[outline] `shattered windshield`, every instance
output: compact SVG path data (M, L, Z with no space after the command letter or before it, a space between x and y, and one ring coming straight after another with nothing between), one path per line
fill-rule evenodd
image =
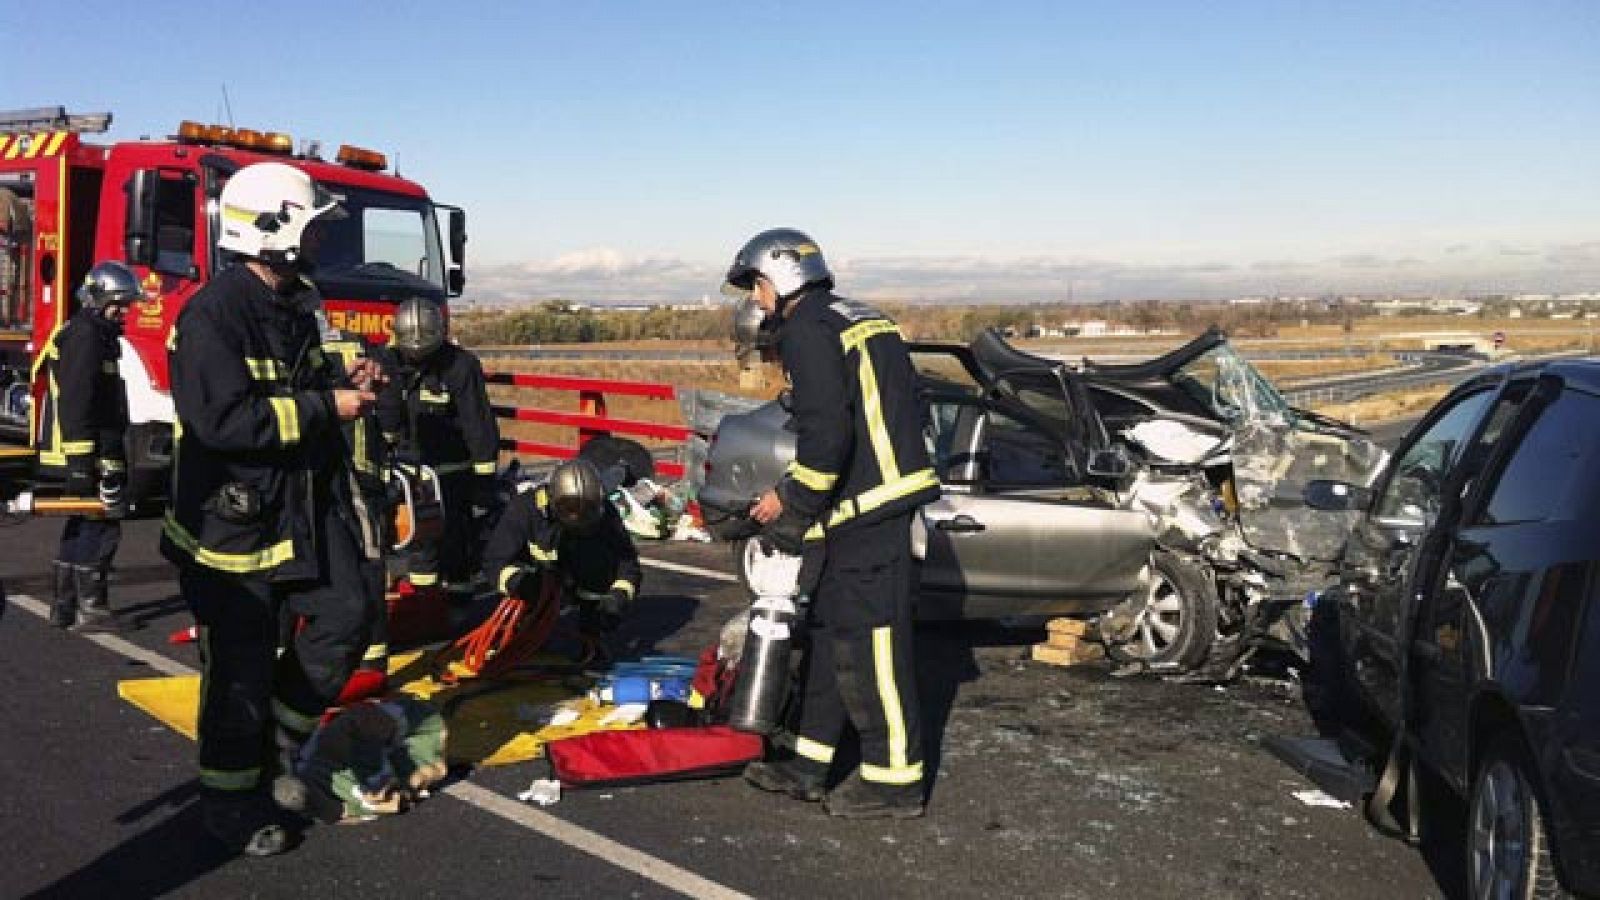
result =
M445 292L445 266L433 207L427 200L361 188L329 185L347 214L344 218L315 220L307 229L305 241L314 261L313 279L326 296L350 299L397 300L414 293L443 300Z
M1262 374L1228 344L1222 344L1191 361L1172 374L1172 381L1223 420L1233 424L1248 420L1271 419L1292 420L1293 416L1286 400Z

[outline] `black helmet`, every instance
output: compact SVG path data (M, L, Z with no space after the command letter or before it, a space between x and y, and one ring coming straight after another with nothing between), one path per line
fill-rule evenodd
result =
M406 360L414 363L428 358L443 344L446 333L445 319L438 305L429 299L420 297L410 297L400 303L396 309L393 331L393 347Z
M803 232L788 227L764 231L750 239L737 253L725 279L725 291L743 295L752 289L757 275L766 276L772 283L779 298L787 299L807 286L820 283L832 288L832 275L817 244Z
M597 525L605 513L606 494L599 471L586 459L573 459L558 465L546 483L551 511L561 525L576 532L585 532Z
M136 274L121 262L107 261L94 266L87 275L75 295L82 308L102 313L108 306L127 306L143 294Z

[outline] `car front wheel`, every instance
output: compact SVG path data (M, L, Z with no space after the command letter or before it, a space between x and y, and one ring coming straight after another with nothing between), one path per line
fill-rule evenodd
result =
M1205 662L1217 634L1218 607L1215 587L1200 565L1165 551L1157 551L1151 558L1151 578L1147 591L1130 601L1135 604L1131 626L1120 629L1121 638L1110 643L1108 650L1112 658L1120 662L1140 662L1157 672L1179 674L1193 671Z
M1473 783L1467 840L1467 862L1471 895L1478 900L1523 900L1566 897L1555 875L1549 844L1544 810L1532 779L1532 769L1520 742L1512 734L1503 734L1493 740L1484 756Z

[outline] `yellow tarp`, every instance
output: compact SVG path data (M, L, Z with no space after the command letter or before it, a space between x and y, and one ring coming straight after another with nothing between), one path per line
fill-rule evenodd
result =
M527 761L542 756L544 743L599 730L641 726L600 725L601 720L615 708L590 702L579 687L558 680L521 682L465 682L457 686L434 683L427 672L425 654L419 651L391 657L390 680L402 692L430 701L445 712L449 729L448 752L451 763L495 766ZM124 680L118 683L119 696L189 739L195 739L200 680L197 675ZM538 719L558 703L578 711L578 719L566 726L539 726Z

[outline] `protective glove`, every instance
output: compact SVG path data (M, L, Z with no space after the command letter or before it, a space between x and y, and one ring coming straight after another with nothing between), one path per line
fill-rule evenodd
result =
M632 596L626 591L620 588L614 588L598 605L602 633L610 633L616 631L621 625L624 613L632 603Z
M105 506L105 518L115 520L125 518L129 511L126 471L108 471L103 474L99 482L98 489L99 500Z
M508 596L515 597L524 601L531 602L537 599L539 593L542 574L538 569L525 567L520 569L505 582L505 592Z
M780 551L793 556L801 556L805 548L805 535L813 523L810 520L793 511L791 505L785 504L783 511L777 518L763 527L761 532L771 545Z

